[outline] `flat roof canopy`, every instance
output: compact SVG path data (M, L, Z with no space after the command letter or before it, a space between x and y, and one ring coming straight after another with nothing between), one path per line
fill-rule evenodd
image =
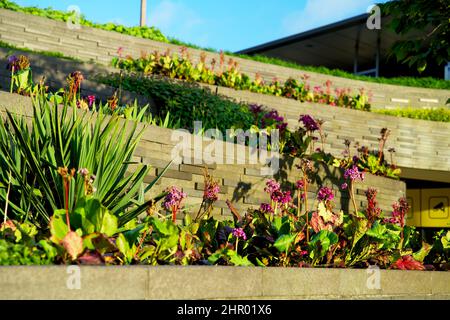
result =
M301 65L324 66L330 68L336 68L354 72L355 59L356 53L355 47L358 46L357 55L357 60L358 70L375 68L375 62L377 51L377 40L380 39L379 48L381 57L386 56L388 50L395 41L406 38L396 34L388 28L387 24L391 18L386 16L382 18L380 30L367 28L366 24L369 14L364 14L318 28L273 41L237 52L237 53L253 55L258 54L290 61L295 62Z

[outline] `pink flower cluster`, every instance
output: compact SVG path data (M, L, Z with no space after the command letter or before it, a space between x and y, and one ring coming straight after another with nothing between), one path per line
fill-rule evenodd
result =
M92 106L94 103L96 99L95 95L91 95L87 96L87 98L89 107L93 107Z
M296 183L296 188L299 189L303 189L304 187L304 181L302 180L298 180Z
M247 238L247 237L243 229L241 228L233 228L232 232L233 236L239 239L240 238L244 240L248 239Z
M292 199L290 191L287 191L283 192L279 183L272 179L271 179L266 182L266 186L264 190L266 192L270 194L271 200L277 203L281 204L285 204L289 203Z
M270 204L265 203L261 203L259 211L260 210L261 212L268 213L273 213L274 211Z
M169 188L168 193L165 198L163 204L164 207L168 210L177 210L180 208L182 200L186 198L187 195L175 186L173 186Z
M302 122L304 127L309 131L315 131L319 129L319 125L313 117L309 115L301 115L299 119L299 122Z
M359 181L363 181L365 176L364 173L365 172L360 172L357 166L354 165L353 167L346 170L345 169L344 177L345 179L349 179L354 182Z
M204 192L203 199L207 201L211 201L213 202L218 200L218 195L220 191L220 187L218 183L214 181L208 181L206 184Z
M405 218L410 208L409 204L407 202L406 198L400 198L398 202L396 202L392 205L393 209L392 216L391 218L386 218L384 221L386 222L401 225L399 226L404 227L405 223Z
M317 200L320 201L326 201L324 202L330 201L334 199L334 195L332 189L331 189L327 187L323 187L318 191L317 196Z
M367 202L368 202L366 211L366 215L368 219L372 222L373 221L381 215L381 210L378 206L378 203L376 199L377 191L375 188L369 187L371 188L368 188L365 194L366 194Z

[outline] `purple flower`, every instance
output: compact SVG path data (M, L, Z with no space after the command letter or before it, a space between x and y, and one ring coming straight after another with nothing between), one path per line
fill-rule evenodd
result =
M255 115L256 115L262 112L263 111L263 107L259 105L255 104L251 104L248 106L250 111Z
M364 172L360 172L357 166L354 165L353 167L346 170L345 169L344 177L345 179L349 179L352 181L363 181L364 179Z
M209 201L213 201L213 202L218 200L218 195L220 191L220 187L218 183L214 181L209 181L211 182L207 182L204 192L203 199Z
M347 183L343 183L342 185L341 183L341 189L344 190L348 188L348 184Z
M318 124L314 119L314 118L309 115L301 115L299 119L303 124L304 127L309 131L315 131L319 129L319 125Z
M95 99L95 95L91 95L87 96L87 98L89 107L91 107L95 101L96 97Z
M247 238L247 237L243 229L241 228L233 228L232 233L234 237L244 239L242 240L246 240Z
M317 197L318 201L331 201L334 197L333 190L327 187L322 187L318 192Z
M281 188L279 183L272 179L271 179L266 182L266 186L264 190L266 192L272 195L273 194L280 190L280 188Z
M397 219L390 217L392 218L384 218L383 222L386 223L390 223L394 224L397 223Z
M14 55L12 55L8 57L7 61L8 63L6 68L11 71L12 71L14 67L14 71L17 71L17 64L19 59Z
M262 120L262 126L265 127L275 123L277 128L281 131L285 130L288 124L284 122L284 117L283 117L279 115L277 110L271 110L265 114Z
M168 210L178 210L178 208L180 208L182 200L187 197L186 193L182 192L181 190L174 186L172 186L168 191L168 193L165 198L163 204L164 207Z
M304 187L304 181L302 180L298 180L296 183L296 188L299 189L303 189Z
M284 193L283 191L279 197L277 202L282 203L280 204L285 204L289 203L292 199L290 192L291 191L285 191Z
M261 203L259 211L260 210L261 212L268 213L273 213L274 211L270 204L265 203Z
M392 218L393 223L399 224L403 228L405 224L405 218L410 208L409 204L407 202L406 198L400 198L398 202L396 202L391 206L393 207Z
M355 163L359 162L359 157L355 155L355 157L354 155L352 159L353 163Z
M8 63L12 63L18 60L18 58L14 55L12 55L8 57Z
M88 169L86 168L80 168L78 171L78 173L82 175L84 177L88 175L89 173Z
M276 127L282 134L286 129L288 124L284 122L280 124L277 124Z

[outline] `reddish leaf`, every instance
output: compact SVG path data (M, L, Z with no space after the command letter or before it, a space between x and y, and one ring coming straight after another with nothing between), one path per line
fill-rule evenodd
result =
M90 251L92 252L88 252L79 257L78 260L81 264L94 265L104 264L104 260L101 254L96 251Z
M71 231L67 233L62 242L62 244L73 260L74 260L82 253L83 249L83 240L76 232L72 231Z
M411 255L405 255L407 256L403 256L394 263L391 268L403 270L425 270L425 269L424 265L420 262L415 260Z
M15 225L11 220L7 220L7 221L0 224L0 230L12 229L10 230L15 231L17 229Z

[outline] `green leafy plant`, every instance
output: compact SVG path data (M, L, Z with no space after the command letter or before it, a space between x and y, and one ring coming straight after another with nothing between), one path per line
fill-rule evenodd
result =
M440 66L448 62L449 53L448 49L449 45L448 35L450 31L450 25L448 19L449 5L447 1L443 0L437 0L432 3L425 0L411 0L409 1L389 1L380 5L383 15L388 15L392 17L389 27L400 35L408 35L405 39L399 40L394 43L390 49L391 55L395 56L398 62L407 63L410 67L415 66L419 72L423 72L430 63ZM416 34L410 32L416 30L424 31Z
M249 76L239 71L237 62L230 58L227 67L225 67L225 58L222 52L220 56L220 63L217 71L213 72L216 62L214 59L211 63L211 69L205 66L206 57L203 55L199 63L195 65L191 62L189 56L186 52L186 49L182 49L181 55L172 55L169 50L163 54L156 51L154 53L143 55L140 58L134 59L130 56L125 58L119 57L113 58L112 65L117 68L131 72L139 72L145 75L158 75L170 78L174 78L191 82L203 82L209 84L219 85L239 90L250 90L255 92L281 96L298 100L325 104L369 111L370 107L369 99L363 89L356 95L352 96L348 90L336 90L337 96L334 96L331 89L331 82L327 80L325 90L320 86L311 91L307 82L307 77L303 77L303 82L301 83L294 79L288 79L282 86L278 81L274 80L271 84L265 84L261 78L257 77L252 81Z
M441 107L443 108L431 109L423 109L405 108L390 110L374 110L374 112L382 114L400 117L404 117L414 119L426 120L442 122L450 122L450 110L447 108Z
M24 116L18 117L7 111L7 120L0 123L0 161L1 165L0 174L2 182L10 181L8 196L4 187L0 189L1 208L2 215L32 221L42 228L49 222L51 213L60 208L65 208L71 211L76 207L77 200L90 193L94 194L111 213L119 218L119 226L124 224L144 211L152 200L141 203L136 202L142 187L142 182L149 170L148 166L142 165L130 174L127 173L132 155L143 131L136 131L137 123L121 123L117 116L108 117L101 113L91 114L79 112L74 108L70 110L67 103L62 106L52 105L41 95L34 98L31 127ZM58 168L64 168L69 176L66 183L61 177ZM6 200L9 205L10 213L3 210ZM147 191L155 184L153 183L143 190Z

